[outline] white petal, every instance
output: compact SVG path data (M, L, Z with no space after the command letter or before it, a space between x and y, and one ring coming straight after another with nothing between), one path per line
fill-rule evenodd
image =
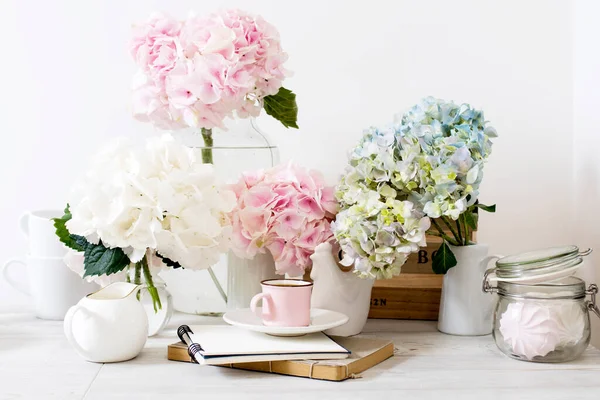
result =
M475 165L468 171L467 176L467 182L468 184L472 184L476 182L479 172L479 166L477 165Z

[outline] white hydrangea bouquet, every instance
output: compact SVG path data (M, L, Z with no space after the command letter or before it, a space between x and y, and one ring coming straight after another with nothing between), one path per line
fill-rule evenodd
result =
M482 112L466 104L459 105L428 97L401 116L388 127L367 129L359 144L350 154L350 164L337 188L336 195L340 203L340 211L332 225L333 231L345 254L341 264L354 266L356 272L363 277L385 279L399 274L408 256L426 244L426 233L433 224L434 229L427 233L442 237L444 241L432 260L434 273L445 273L457 263L448 244L461 246L470 245L471 232L477 229L478 216L477 209L494 212L496 207L478 204L479 187L483 176L483 167L492 150L491 138L496 137L496 131L486 123Z
M209 268L219 260L220 254L228 249L231 235L231 222L229 216L237 201L234 192L217 185L212 164L202 164L198 151L179 144L169 135L151 138L141 145L129 140L119 140L111 144L96 156L90 168L73 190L63 217L55 220L56 233L64 244L75 251L84 253L84 277L110 277L128 268L134 268L134 283L141 283L142 273L156 309L161 307L159 296L152 279L152 272L164 267L199 269Z

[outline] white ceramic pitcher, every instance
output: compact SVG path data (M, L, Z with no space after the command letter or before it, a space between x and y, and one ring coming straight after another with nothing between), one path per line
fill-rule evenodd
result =
M148 334L148 319L143 307L140 302L136 299L136 295L142 286L124 282L115 282L100 290L81 299L78 304L69 309L65 317L64 326L65 336L80 356L91 362L117 362L129 360L137 356L145 345Z
M498 296L492 296L483 292L481 288L484 274L488 267L489 262L503 257L499 255L488 256L488 246L483 244L466 246L450 246L457 260L457 265L449 270L444 277L438 323L438 330L446 334L466 336L478 336L492 334L492 324L493 310Z
M326 309L343 313L349 317L348 322L341 326L324 331L329 335L342 336L352 336L360 333L365 326L368 316L370 305L371 291L374 283L374 279L362 279L350 271L346 272L341 269L331 243L322 243L317 246L310 258L313 262L311 274L314 284L311 301L311 307Z

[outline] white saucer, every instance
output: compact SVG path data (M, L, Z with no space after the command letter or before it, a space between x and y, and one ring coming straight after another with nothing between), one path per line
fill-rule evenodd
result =
M311 325L303 327L287 327L269 326L263 325L262 319L248 308L225 312L223 319L229 324L253 331L265 333L275 336L299 336L311 333L319 332L345 324L349 318L345 315L341 313L333 311L321 309L311 309ZM257 308L257 313L260 314L260 308Z

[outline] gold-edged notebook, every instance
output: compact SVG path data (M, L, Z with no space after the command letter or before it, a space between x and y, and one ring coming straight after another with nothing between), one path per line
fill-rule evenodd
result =
M355 377L360 373L372 367L393 356L394 346L391 341L379 339L352 337L347 338L341 337L331 337L341 346L351 351L351 355L347 359L335 360L272 361L266 362L236 363L224 366L239 369L280 374L332 381L342 381L346 379ZM168 359L173 361L192 362L186 345L181 342L168 345Z

